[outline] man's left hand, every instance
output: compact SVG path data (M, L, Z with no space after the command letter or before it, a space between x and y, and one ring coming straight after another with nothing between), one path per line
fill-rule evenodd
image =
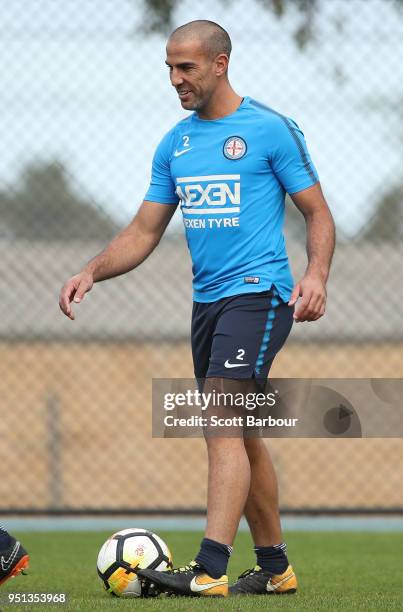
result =
M310 274L306 274L295 286L288 304L291 306L297 303L293 317L296 322L315 321L324 315L326 303L326 288L324 283L320 277ZM298 298L302 298L298 302Z

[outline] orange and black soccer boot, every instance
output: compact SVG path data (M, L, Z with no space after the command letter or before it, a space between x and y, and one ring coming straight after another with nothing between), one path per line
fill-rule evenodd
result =
M142 569L137 572L141 579L146 579L152 588L157 588L160 592L164 592L170 595L213 597L224 597L228 596L228 577L224 575L217 579L210 577L202 567L193 560L188 565L176 569L165 571L159 571L148 569Z
M229 595L243 595L264 594L268 595L279 594L294 594L297 590L297 580L291 564L281 575L276 575L263 569L258 565L251 569L247 570L239 576L238 580L229 588Z
M29 563L29 557L26 550L22 547L21 543L11 536L9 536L9 540L5 547L0 548L0 586L8 579L16 576L21 573L25 573L25 570L28 569Z

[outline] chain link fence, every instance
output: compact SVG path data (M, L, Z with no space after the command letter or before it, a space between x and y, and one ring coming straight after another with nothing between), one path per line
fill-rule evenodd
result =
M1 365L0 390L0 512L44 512L195 511L205 507L206 491L200 485L208 469L203 441L151 438L151 378L190 378L193 374L189 339L191 306L191 268L178 210L159 247L140 268L125 276L97 285L76 310L76 322L69 321L58 312L58 294L62 283L104 247L117 230L131 219L147 188L153 151L163 134L184 115L164 67L165 32L152 31L154 22L146 3L116 0L89 1L11 0L0 15L0 44L6 68L0 74L0 123L4 150L0 160L0 343ZM296 325L272 369L272 377L403 377L402 259L403 255L402 77L403 15L399 2L384 0L340 0L309 2L206 2L201 15L190 2L177 2L171 18L174 26L201 17L217 21L229 31L234 46L229 75L235 89L294 118L303 130L338 228L338 243L328 290L328 313L319 322ZM268 439L278 472L282 507L294 511L390 511L403 508L403 489L398 469L403 445L400 439ZM306 263L304 222L289 201L285 233L294 276L302 274Z

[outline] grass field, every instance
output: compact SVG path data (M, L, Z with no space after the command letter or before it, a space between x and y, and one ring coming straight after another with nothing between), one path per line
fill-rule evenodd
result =
M190 598L149 599L125 600L112 597L104 591L95 571L95 563L98 549L110 534L102 532L80 533L23 533L20 537L32 556L29 575L10 580L1 588L1 610L20 611L54 609L88 612L98 610L128 610L139 609L149 611L183 610L188 612L210 610L222 611L229 610L242 611L267 609L278 610L286 609L295 611L306 610L403 610L403 578L402 567L403 533L365 533L291 532L286 534L289 556L299 579L299 593L292 596L260 596L209 600ZM169 544L174 557L174 564L179 565L190 560L197 550L202 533L195 532L158 532ZM65 592L69 597L66 605L4 605L4 595L9 592ZM234 579L242 571L255 564L249 534L239 533L229 570L230 579Z

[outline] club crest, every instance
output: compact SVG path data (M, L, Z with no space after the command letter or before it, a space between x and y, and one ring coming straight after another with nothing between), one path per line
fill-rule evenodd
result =
M227 138L224 144L223 149L223 153L226 158L232 160L237 160L242 158L246 154L247 150L247 145L244 139L238 136L232 136Z

